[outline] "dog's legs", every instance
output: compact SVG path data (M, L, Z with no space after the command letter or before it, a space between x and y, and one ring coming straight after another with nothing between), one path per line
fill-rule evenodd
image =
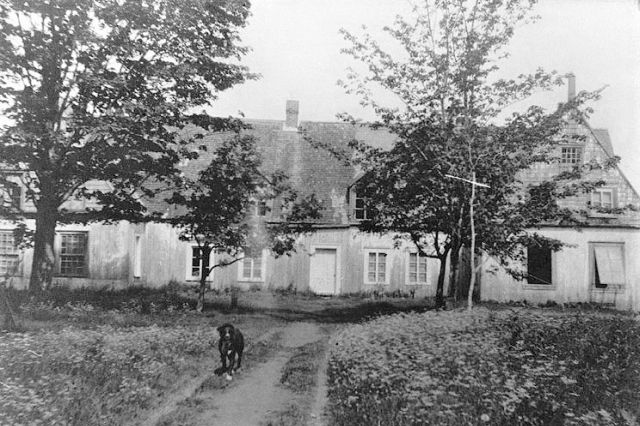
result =
M241 369L241 365L243 350L239 350L238 353L238 358L236 370L240 370Z
M227 369L225 372L225 376L228 381L232 380L232 378L234 367L234 363L235 355L230 357L229 358L229 364Z
M226 354L222 354L221 357L222 368L220 370L221 374L227 372L227 365L226 358Z

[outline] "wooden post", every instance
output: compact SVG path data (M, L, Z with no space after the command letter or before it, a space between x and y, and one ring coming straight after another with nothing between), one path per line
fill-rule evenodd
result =
M472 300L476 277L475 264L475 239L474 208L475 191L476 185L472 184L472 189L471 196L469 201L470 209L470 217L471 239L470 266L470 270L471 274L469 287L468 294L467 307L469 311L472 308L473 302ZM476 180L476 174L474 170L472 180L474 183Z

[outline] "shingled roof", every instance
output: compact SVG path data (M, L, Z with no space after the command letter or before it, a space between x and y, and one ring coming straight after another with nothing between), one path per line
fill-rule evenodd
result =
M284 120L262 120L248 119L244 122L251 127L241 132L257 139L257 148L262 156L263 171L267 173L279 170L286 173L294 187L302 194L314 193L323 205L322 218L315 222L324 225L344 225L349 223L347 192L348 188L354 181L358 172L354 167L345 164L329 152L333 149L337 151L348 152L348 143L353 140L358 140L380 148L391 148L395 136L384 130L374 130L365 124L352 124L332 122L322 122L302 121L294 131L286 127ZM195 178L198 172L206 167L211 160L211 154L224 139L234 137L232 132L207 134L197 145L206 145L208 150L200 153L198 158L184 162L181 168L186 177ZM159 212L169 217L176 213L165 201L172 191L167 189L151 199L146 200L145 204L150 211ZM191 128L185 131L185 137L201 130ZM277 214L277 205L272 213ZM162 189L156 183L155 189ZM331 148L324 149L319 146Z

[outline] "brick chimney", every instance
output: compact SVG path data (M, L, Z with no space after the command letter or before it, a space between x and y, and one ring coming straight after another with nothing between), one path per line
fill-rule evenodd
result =
M298 100L286 100L286 119L284 125L284 130L293 131L297 131L298 126L299 104Z
M573 73L569 73L568 75L567 73L568 87L568 101L570 101L574 99L576 95L575 80L575 76Z

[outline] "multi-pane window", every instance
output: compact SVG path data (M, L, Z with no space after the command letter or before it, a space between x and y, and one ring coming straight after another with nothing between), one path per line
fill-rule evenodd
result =
M371 211L367 208L366 203L366 198L362 197L355 196L355 200L354 215L357 220L364 220L371 219Z
M191 281L200 280L205 270L203 251L196 243L188 247L186 262L186 280ZM211 251L209 257L208 265L209 269L213 263L213 251ZM207 275L206 280L211 282L213 279L213 271Z
M87 272L86 261L87 234L83 232L79 233L64 233L60 234L59 269L59 274L65 276L86 276Z
M591 206L594 207L611 208L615 207L614 204L613 189L599 188L594 190L591 194Z
M620 287L624 285L625 280L624 263L624 246L620 243L599 243L591 245L591 257L592 261L591 268L591 280L592 284L595 288L604 289L612 286L616 286Z
M551 285L552 283L552 257L551 250L548 248L537 246L529 246L527 249L527 280L528 284Z
M371 251L367 253L366 274L366 283L388 283L388 279L389 277L387 267L387 253L383 252Z
M261 251L256 251L258 252L251 256L245 255L241 262L240 269L240 278L243 280L252 280L259 281L263 279L263 256Z
M409 253L409 268L408 272L409 284L427 284L427 257L420 253Z
M196 246L192 246L191 249L191 268L190 277L195 279L200 278L202 271L202 250Z
M15 246L13 232L9 231L0 231L0 276L12 275L16 275L18 271L19 257L19 251Z
M568 164L573 165L582 163L582 147L561 147L561 164Z

